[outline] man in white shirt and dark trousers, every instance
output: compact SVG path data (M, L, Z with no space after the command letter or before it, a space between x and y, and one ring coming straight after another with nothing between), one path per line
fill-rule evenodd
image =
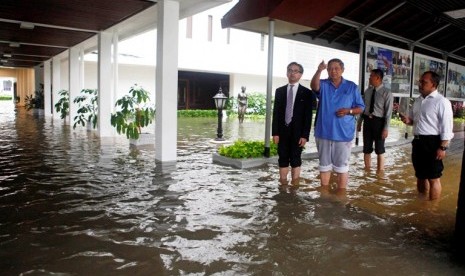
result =
M417 188L419 192L426 195L431 200L439 199L441 194L442 189L440 179L444 168L442 160L445 158L449 142L453 137L453 116L452 107L450 101L436 91L440 81L440 76L431 70L423 73L419 81L419 90L421 95L415 101L413 107L408 116L401 115L402 122L408 125L413 125L413 130L414 138L412 142L412 161L417 179Z

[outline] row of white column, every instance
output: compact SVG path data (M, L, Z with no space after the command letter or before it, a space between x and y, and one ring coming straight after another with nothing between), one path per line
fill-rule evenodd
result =
M154 77L156 90L155 103L156 112L155 129L155 159L162 164L170 165L176 162L177 154L177 94L178 72L178 40L179 2L175 0L159 0L157 4L157 38L156 73ZM114 107L118 76L117 63L117 46L118 38L116 33L103 31L98 34L98 90L99 94L98 101L98 128L97 133L101 138L114 137L116 133L110 122L110 117ZM72 99L79 95L83 85L83 50L76 47L68 49L69 71L69 89L60 86L61 72L61 57L58 56L44 62L44 90L45 104L44 111L47 117L60 120L60 113L54 112L54 106L59 100L58 92L62 89L68 90ZM66 123L70 125L70 119L77 115L77 107L73 105L71 100L70 105L70 114ZM49 104L53 97L53 105Z

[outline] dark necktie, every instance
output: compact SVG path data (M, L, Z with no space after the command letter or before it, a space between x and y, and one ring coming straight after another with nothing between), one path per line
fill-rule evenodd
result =
M288 91L287 95L287 99L285 115L285 122L286 124L290 124L293 114L293 86L295 85L290 85Z
M375 95L376 91L377 90L373 89L370 103L369 112L371 115L374 111Z

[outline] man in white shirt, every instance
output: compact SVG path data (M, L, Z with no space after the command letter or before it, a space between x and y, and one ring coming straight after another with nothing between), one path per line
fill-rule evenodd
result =
M449 142L453 137L453 116L452 107L450 101L437 92L437 88L441 77L436 73L432 71L426 71L421 77L419 83L419 90L421 94L415 101L413 107L408 117L401 114L402 121L408 125L413 125L414 140L412 142L412 161L417 179L417 188L419 192L426 195L431 200L439 199L442 189L440 179L444 167L442 161L445 157Z

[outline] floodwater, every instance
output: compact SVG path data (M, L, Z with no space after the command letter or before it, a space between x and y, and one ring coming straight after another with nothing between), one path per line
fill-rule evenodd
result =
M15 111L11 103L0 103L0 275L465 275L465 267L453 260L451 250L463 147L463 134L455 140L445 163L442 199L434 204L417 196L410 156L410 144L387 149L385 174L363 171L363 155L355 153L352 157L348 192L343 196L320 191L316 160L304 160L301 186L293 189L278 189L278 170L275 164L244 170L213 164L211 158L216 146L209 141L216 136L216 119L180 119L178 126L178 161L175 168L167 169L155 164L154 148L131 148L125 138L103 141L84 129L73 130L60 121L34 116L21 109ZM247 121L239 127L236 118L224 121L225 138L263 139L264 122ZM392 137L404 135L401 129L392 131Z

